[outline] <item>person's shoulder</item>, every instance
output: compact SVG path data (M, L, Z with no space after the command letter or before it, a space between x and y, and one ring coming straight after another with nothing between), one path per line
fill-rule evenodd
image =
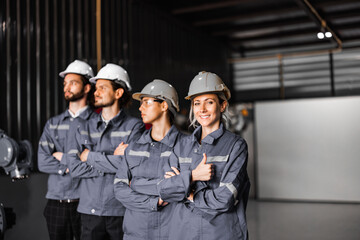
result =
M124 122L123 120L124 125L133 126L138 125L143 127L144 125L144 124L141 119L134 117L128 114L126 114L124 118Z
M57 115L51 117L47 120L47 124L52 124L50 125L58 124L64 119L65 115L65 114L67 110Z
M190 134L182 132L183 131L178 130L178 141L182 141L182 140L191 136Z
M223 136L223 137L228 140L227 141L235 143L237 145L243 145L243 144L247 145L246 140L242 137L241 136L230 131L226 129Z

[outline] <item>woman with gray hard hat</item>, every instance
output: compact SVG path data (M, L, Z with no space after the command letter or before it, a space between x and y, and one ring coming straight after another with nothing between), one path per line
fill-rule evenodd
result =
M172 213L173 205L162 200L159 196L157 189L157 185L164 175L164 165L168 163L173 147L178 140L184 137L172 123L175 115L179 110L178 96L174 87L168 83L162 80L155 79L144 87L141 92L133 94L132 97L140 102L140 112L144 123L148 124L152 124L152 128L145 131L138 140L127 145L119 146L114 154L124 155L122 160L114 182L114 190L116 198L127 208L124 218L123 231L124 229L124 239L166 239L170 238L168 234L168 225L170 221Z
M191 100L191 107L190 120L192 125L198 126L190 137L183 139L176 144L164 180L157 185L161 199L169 203L176 202L169 228L171 239L248 239L248 235L245 211L249 192L250 184L246 169L247 165L247 145L244 139L226 130L224 123L227 114L228 100L231 95L229 90L223 82L216 74L208 72L200 72L191 82L188 95L185 99Z

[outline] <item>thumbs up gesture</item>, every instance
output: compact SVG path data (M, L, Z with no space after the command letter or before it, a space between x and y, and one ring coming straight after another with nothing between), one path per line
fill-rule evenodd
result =
M204 152L203 157L202 161L199 164L192 172L192 181L207 181L211 179L213 170L212 169L212 164L208 164L206 163L207 159L207 157L205 153Z

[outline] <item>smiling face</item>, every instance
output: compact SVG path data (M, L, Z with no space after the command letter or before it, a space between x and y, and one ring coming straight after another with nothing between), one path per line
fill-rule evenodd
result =
M66 75L63 82L64 90L64 96L65 100L70 101L75 101L80 99L84 97L85 93L83 80L81 75L69 73L69 74Z
M227 102L225 101L221 104L220 105L219 97L215 94L205 94L195 97L192 101L192 105L194 115L198 123L204 128L206 128L212 131L213 131L219 128L220 123L221 119L221 114L225 109Z
M164 101L159 100L151 97L143 97L140 102L140 106L139 111L140 109L142 119L144 123L153 124L155 121L160 119L166 111L167 109L168 108L163 105Z

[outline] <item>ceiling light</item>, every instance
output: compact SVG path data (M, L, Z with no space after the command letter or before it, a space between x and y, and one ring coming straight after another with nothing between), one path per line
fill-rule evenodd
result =
M330 32L325 32L325 36L328 38L331 38L332 37L332 33Z
M319 40L320 39L324 39L324 37L325 37L323 32L318 32L317 36Z

